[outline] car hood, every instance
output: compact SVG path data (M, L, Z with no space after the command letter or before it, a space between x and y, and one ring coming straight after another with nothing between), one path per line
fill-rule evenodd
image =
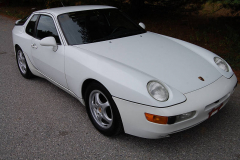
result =
M89 44L85 44L76 46L77 47L94 53L113 60L135 69L148 75L154 78L153 80L157 80L165 83L185 94L186 93L199 89L212 83L222 76L220 72L202 55L206 54L210 51L205 50L201 53L194 51L194 47L198 47L193 45L190 50L187 46L189 43L181 41L181 43L179 43L175 40L169 37L149 32L146 33L117 39L94 43ZM200 80L199 77L203 77L204 81Z

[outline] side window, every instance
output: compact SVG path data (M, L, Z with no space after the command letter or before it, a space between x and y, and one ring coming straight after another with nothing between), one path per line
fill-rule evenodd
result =
M32 36L34 35L34 31L35 25L39 15L34 15L29 22L26 28L26 33Z
M42 15L41 16L39 20L36 32L36 38L40 39L44 39L43 38L51 36L54 37L57 43L57 44L61 44L60 41L57 31L55 27L55 25L52 18L50 16Z

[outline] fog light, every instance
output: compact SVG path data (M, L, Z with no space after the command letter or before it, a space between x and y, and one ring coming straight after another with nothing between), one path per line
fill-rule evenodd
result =
M161 124L167 124L168 122L168 117L160 116L147 113L145 113L146 119L151 122Z
M191 111L193 112L190 112L179 115L176 116L176 119L175 124L177 122L184 121L184 120L192 118L196 113L196 111Z

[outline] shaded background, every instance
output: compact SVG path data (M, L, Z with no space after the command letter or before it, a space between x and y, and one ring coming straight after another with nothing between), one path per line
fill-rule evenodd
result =
M0 13L6 15L19 19L30 14L35 10L56 7L76 5L108 5L117 7L127 13L136 23L143 22L146 26L146 30L173 37L198 45L211 51L223 57L233 68L237 76L240 77L240 15L239 17L240 9L240 0L179 0L175 1L171 0L80 0L82 1L76 0L0 0Z

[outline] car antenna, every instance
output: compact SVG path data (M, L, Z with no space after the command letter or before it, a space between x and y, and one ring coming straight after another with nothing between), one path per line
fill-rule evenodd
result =
M62 2L61 0L60 1L63 7L65 7Z

